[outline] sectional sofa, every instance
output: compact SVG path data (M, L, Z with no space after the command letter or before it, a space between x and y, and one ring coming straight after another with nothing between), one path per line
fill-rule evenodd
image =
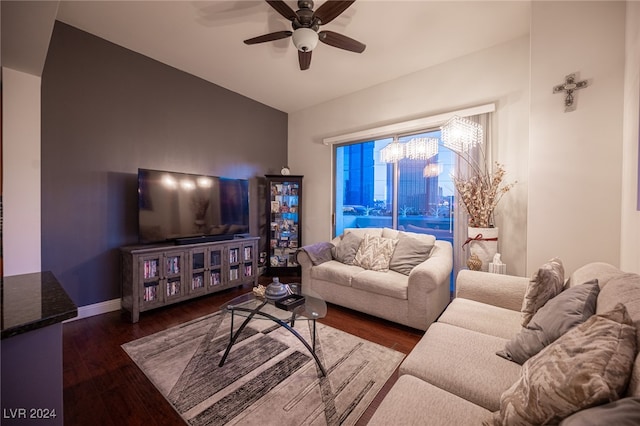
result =
M457 296L400 365L398 379L383 400L370 421L370 426L405 425L560 424L564 426L616 424L640 425L640 332L640 276L622 271L606 263L590 263L578 269L566 279L561 261L555 259L540 267L531 279L464 270L457 276Z

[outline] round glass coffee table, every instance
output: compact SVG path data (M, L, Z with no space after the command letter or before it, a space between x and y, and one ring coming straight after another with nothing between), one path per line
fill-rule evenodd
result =
M233 346L242 332L250 321L254 319L271 320L292 333L309 351L314 358L323 375L326 376L326 371L315 352L316 338L316 320L326 317L327 306L325 301L317 295L309 294L297 295L293 294L277 299L256 296L252 291L231 300L221 307L221 310L227 310L231 315L230 340L218 366L223 366ZM310 345L295 328L295 321L312 321L312 341ZM243 322L234 333L234 320L236 316L243 317ZM301 301L301 296L305 299Z

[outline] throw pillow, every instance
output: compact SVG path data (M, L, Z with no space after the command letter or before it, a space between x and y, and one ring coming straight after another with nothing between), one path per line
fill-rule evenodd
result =
M597 279L585 283L565 290L553 298L537 311L526 327L510 341L506 343L504 350L497 352L498 355L515 362L520 365L574 327L582 323L595 314L597 298L600 290Z
M361 266L362 268L377 271L388 271L391 258L398 240L368 235L367 233L362 243L355 256L354 265Z
M389 264L389 269L396 271L405 275L409 275L412 269L419 264L425 261L429 256L435 244L431 243L423 239L415 238L404 233L400 233L398 237L397 243Z
M313 265L318 265L328 261L332 260L332 251L334 247L333 243L325 242L319 242L302 247L300 250L305 251L308 255Z
M636 352L636 330L623 304L619 304L611 311L602 315L595 315L571 330L524 363L519 380L500 396L500 411L494 414L494 423L504 425L527 424L556 424L570 415L582 409L610 402L619 399L627 387Z
M611 403L598 406L583 410L576 413L563 420L559 426L598 426L605 425L628 426L636 426L640 424L640 397L627 397Z
M362 238L351 232L346 232L343 236L339 243L332 249L332 254L334 259L344 264L351 265L353 264L356 254L363 240Z
M561 260L557 258L553 258L548 262L541 266L531 279L527 287L524 298L522 308L522 326L525 328L533 316L544 304L562 291L564 283L564 269Z
M401 231L400 230L398 235L403 235L411 237L416 238L428 244L435 245L436 238L434 235L428 234L424 234L413 232Z

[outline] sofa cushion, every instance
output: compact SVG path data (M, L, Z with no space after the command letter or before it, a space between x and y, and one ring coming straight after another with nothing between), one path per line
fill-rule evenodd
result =
M561 422L559 426L600 426L605 425L628 426L636 426L640 424L640 398L627 397L610 403L582 410L568 417Z
M399 233L396 246L390 261L389 268L390 269L408 276L414 267L428 259L431 252L435 244L435 238L431 241L425 238L418 238L413 236L408 233Z
M477 426L480 420L491 416L491 412L481 407L443 390L413 376L407 375L401 375L376 410L373 416L366 425L370 426L409 425L432 426L450 425L463 426Z
M381 236L387 238L398 239L402 235L410 236L416 238L418 238L428 243L434 244L436 240L435 236L431 234L422 232L421 233L415 232L406 231L402 229L401 230L397 230L390 228L384 227L386 228L382 228Z
M623 304L618 304L615 309L605 314L592 316L585 322L569 331L539 353L524 363L521 378L501 396L500 410L495 417L496 424L556 424L573 413L585 408L619 399L626 388L636 352L636 331Z
M564 288L567 288L582 284L593 279L598 279L601 288L605 286L609 280L625 273L621 271L621 270L610 264L602 262L592 262L584 265L575 270L568 278Z
M624 304L630 317L636 328L636 339L637 347L640 348L640 275L632 273L623 273L608 281L601 289L598 299L596 310L597 314L609 311L618 303ZM640 352L636 358L631 378L627 392L627 396L631 396L640 397Z
M389 271L389 264L398 240L388 238L373 236L366 234L356 253L353 264L368 270L379 271Z
M422 338L400 366L399 373L413 375L471 402L492 411L498 410L500 405L500 395L518 379L521 368L519 365L496 356L495 352L504 346L507 340L447 324L437 322L432 324Z
M595 279L584 284L572 287L565 290L553 298L537 311L527 326L516 336L506 344L504 349L497 352L498 355L515 362L521 364L547 346L575 326L584 322L595 313L597 298L599 291L598 281Z
M385 238L397 239L400 233L400 231L390 228L386 227L382 229L382 232L381 236Z
M457 297L448 306L437 321L453 325L486 334L507 339L511 339L523 329L520 324L521 316L520 311L516 311L495 306L473 300Z
M343 233L347 234L345 233L351 232L360 237L363 238L366 234L379 237L382 236L383 230L383 228L345 228L343 232Z
M360 267L352 265L347 265L335 260L330 260L332 261L325 262L319 265L312 267L310 272L312 280L321 280L330 282L345 286L351 286L352 277L364 270Z
M522 307L522 326L525 328L533 316L546 302L561 292L564 285L564 269L561 260L557 258L553 258L548 262L541 266L533 276L528 285L525 294Z
M332 255L335 260L347 265L352 265L354 261L357 252L363 240L363 238L353 232L346 232L332 250Z
M396 299L407 300L408 296L408 280L406 276L390 270L386 272L364 270L354 275L351 281L351 286L356 289L367 291L367 292L392 297Z

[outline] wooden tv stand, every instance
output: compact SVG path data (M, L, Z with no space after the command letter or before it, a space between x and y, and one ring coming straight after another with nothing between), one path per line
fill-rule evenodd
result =
M127 246L121 248L122 292L122 308L129 312L133 323L138 322L140 313L145 311L249 283L258 286L258 245L259 237L246 237L225 241L179 245L168 244Z

